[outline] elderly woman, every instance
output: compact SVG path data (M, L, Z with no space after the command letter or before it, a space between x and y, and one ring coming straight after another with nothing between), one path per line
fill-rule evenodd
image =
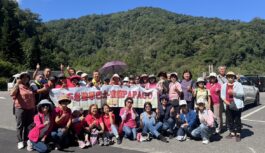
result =
M221 97L224 102L226 106L226 111L227 125L230 132L228 136L226 138L230 139L234 137L236 137L236 142L239 142L241 139L241 126L242 128L241 121L241 113L244 106L243 100L244 94L243 88L242 84L236 81L235 82L236 76L234 72L228 72L226 75L228 82L222 85L221 92Z
M166 138L157 131L162 127L163 124L160 122L158 122L158 115L153 111L152 110L152 104L150 102L146 102L144 105L144 111L140 116L140 124L142 128L142 134L143 136L148 134L148 132L151 132L152 135L159 140L160 140L167 143L168 142Z
M28 138L28 126L33 122L33 118L35 113L35 97L33 92L30 87L29 83L30 79L30 75L28 73L24 72L20 74L20 76L10 94L14 101L15 113L17 125L16 126L17 132L18 146L17 144L18 149L21 149L25 147L24 145Z
M197 103L198 107L198 114L200 123L199 127L198 127L191 132L191 135L195 138L200 138L204 141L201 142L204 144L208 144L210 142L209 140L211 136L215 131L215 127L216 125L214 123L214 116L213 112L209 109L207 109L205 105L206 105L206 100L203 98L199 98L201 99L198 99L196 103Z
M32 151L33 149L41 153L45 153L49 151L46 139L50 135L54 124L53 105L49 100L45 99L43 100L41 100L37 107L38 112L39 113L34 116L34 120L35 126L29 133L29 139L27 143L27 149L28 151Z
M125 107L120 109L120 114L119 114L122 119L122 129L125 134L125 137L130 139L132 140L136 140L136 125L137 127L136 120L137 114L134 108L133 107L133 99L131 98L126 98L125 101Z

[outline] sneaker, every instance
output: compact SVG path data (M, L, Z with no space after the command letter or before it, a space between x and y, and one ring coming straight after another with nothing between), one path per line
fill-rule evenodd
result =
M102 146L104 145L103 139L101 138L99 138L99 145Z
M228 139L232 139L235 135L231 133L228 134L230 135L228 135L224 138Z
M215 130L216 134L220 134L220 129L216 128L218 129Z
M163 142L168 143L168 141L164 136L160 135L159 134L158 139L161 140Z
M174 137L173 133L172 135L171 133L169 136L169 139L173 139Z
M18 142L17 147L18 149L22 149L26 146L24 146L24 142Z
M120 137L117 137L117 144L121 144L122 142Z
M240 135L236 135L235 138L236 138L236 142L240 142L241 140L241 136Z
M88 142L85 142L85 146L87 147L91 146L91 145L90 141L86 141Z
M78 141L79 147L80 148L82 149L86 147L86 144L82 141Z
M104 138L103 142L104 146L108 146L109 144L109 139L108 138Z
M33 151L33 146L30 140L27 140L27 150L29 151Z
M208 144L209 142L209 140L207 139L205 139L201 142L204 144Z

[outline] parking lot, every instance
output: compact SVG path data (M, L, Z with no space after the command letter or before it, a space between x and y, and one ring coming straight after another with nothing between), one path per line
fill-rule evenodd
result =
M207 153L265 153L265 146L264 148L265 141L265 134L264 130L265 126L265 93L260 93L260 105L255 107L251 106L247 106L242 115L242 121L243 127L242 134L242 138L241 142L237 143L233 140L229 140L224 138L228 133L226 132L218 136L214 136L212 142L207 145L204 145L199 141L190 140L185 142L179 142L175 139L170 140L170 142L166 144L162 142L155 140L150 141L152 142L146 142L142 143L136 142L123 141L122 145L114 145L109 149L97 147L88 149L94 152L130 152L135 152L139 151L143 152L162 153L168 153L179 152L192 153L196 152ZM7 92L0 92L0 129L0 147L6 149L5 153L6 152L13 152L16 151L16 139L14 129L15 131L15 119L12 113L12 101ZM79 148L75 148L72 152L80 152ZM13 143L5 143L8 141ZM27 152L25 150L21 152ZM88 152L83 150L82 152Z

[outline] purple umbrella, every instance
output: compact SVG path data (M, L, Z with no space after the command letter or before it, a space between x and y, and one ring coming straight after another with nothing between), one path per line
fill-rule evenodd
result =
M99 72L102 74L110 74L119 73L125 70L126 68L127 70L127 64L123 63L125 62L119 61L113 61L105 63L103 67L101 68L100 68Z

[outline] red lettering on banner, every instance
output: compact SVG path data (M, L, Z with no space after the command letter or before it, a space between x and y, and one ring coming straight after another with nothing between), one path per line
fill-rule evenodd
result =
M111 98L116 98L116 90L112 90L111 92L110 90L110 94Z
M102 96L102 98L107 98L108 94L107 90L106 92L105 90Z
M77 91L74 95L74 101L80 101L80 93L78 92Z
M137 97L138 99L142 97L140 96L142 96L140 91L138 91Z
M86 92L82 92L81 95L82 101L87 101L88 99L88 93Z
M96 94L96 99L101 99L102 95L102 92L101 91L97 91Z
M74 99L73 94L74 93L67 93L67 97L68 99L73 100Z
M90 92L89 91L88 96L90 100L94 100L95 98L95 93L94 92Z
M132 98L132 93L133 92L129 91L128 96L126 96Z
M137 91L133 91L133 97L131 98L135 98L137 96L138 92Z

